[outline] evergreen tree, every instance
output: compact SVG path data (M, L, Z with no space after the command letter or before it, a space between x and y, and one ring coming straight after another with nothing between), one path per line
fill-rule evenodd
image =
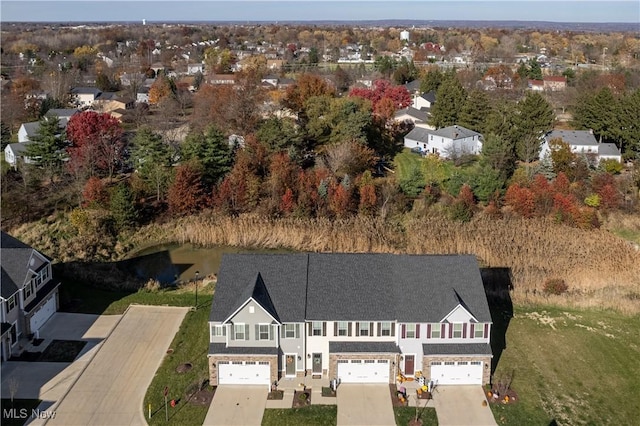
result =
M420 89L420 93L426 93L432 91L437 92L444 78L443 73L438 69L434 69L436 70L431 70L424 74L421 80Z
M541 80L543 79L541 67L536 58L533 58L529 60L528 78L536 80Z
M516 142L516 151L518 159L527 163L531 162L539 156L541 141L542 136L552 128L553 122L555 117L551 106L542 95L536 92L527 92L526 97L519 102L516 116L514 122L515 126Z
M487 120L490 110L489 100L485 92L481 90L475 89L470 92L459 114L458 124L475 131L484 134Z
M149 128L145 127L137 132L132 142L132 149L131 156L134 167L141 177L156 193L157 199L161 200L171 174L170 168L172 164L173 153L169 146L163 141L161 136L152 132Z
M189 134L182 148L182 156L185 161L193 159L197 160L203 166L202 177L204 183L211 187L220 181L231 169L233 161L233 151L224 135L214 126L209 126L204 133Z
M640 89L636 89L635 91L623 97L620 103L620 111L619 118L620 124L619 128L620 134L619 140L620 144L619 146L625 155L634 159L640 159Z
M595 95L586 93L577 100L574 115L574 123L577 127L585 129L592 129L596 137L602 141L607 142L614 142L621 126L619 120L621 116L620 105L613 95L609 88L605 87L598 91ZM633 111L629 111L633 115Z
M466 92L459 81L455 76L448 76L438 90L436 95L437 101L431 111L430 124L437 129L457 124L460 112L467 98Z
M508 140L495 134L491 133L485 137L482 152L482 163L499 172L500 174L500 178L505 181L511 177L516 167L516 162L515 145Z
M59 118L55 116L50 116L40 120L37 134L32 137L26 148L25 156L29 158L35 166L42 168L50 178L59 172L66 156L64 151L65 145L64 139L59 124Z
M418 167L414 166L408 172L407 176L403 179L400 180L399 184L402 191L409 197L416 197L424 190L426 183L424 177L422 173Z
M9 144L11 143L11 132L9 127L4 121L0 121L0 132L1 150L4 151L5 147Z
M130 187L126 184L119 184L114 190L111 196L110 205L111 216L113 217L116 227L121 230L133 227L137 223L138 213L135 204L135 199Z

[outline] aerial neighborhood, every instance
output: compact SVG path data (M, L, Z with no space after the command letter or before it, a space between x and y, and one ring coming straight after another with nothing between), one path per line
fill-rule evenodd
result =
M87 23L3 22L0 80L2 161L1 270L1 392L3 424L350 425L503 424L633 424L636 419L640 317L640 40L634 24L516 23L468 21L150 22Z

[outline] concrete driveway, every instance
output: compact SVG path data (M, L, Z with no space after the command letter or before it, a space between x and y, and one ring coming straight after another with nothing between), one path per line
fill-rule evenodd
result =
M258 386L242 385L238 386L230 385L219 385L217 388L203 425L206 426L227 426L236 425L257 426L261 425L264 411L266 404L268 390L266 386L262 385Z
M439 426L493 426L497 425L491 410L488 405L483 407L482 401L486 401L483 390L481 386L444 386L440 385L435 390L433 397Z
M17 381L18 385L15 397L27 399L39 399L43 401L44 407L49 407L62 397L84 369L102 341L107 337L120 319L121 315L104 316L85 314L63 313L59 312L54 314L40 330L40 337L44 339L43 343L37 347L26 348L32 351L36 350L41 351L53 340L80 340L88 342L73 363L45 362L24 362L8 361L2 364L1 375L2 379L1 390L2 395L10 395L9 384Z
M364 425L375 426L390 426L395 425L395 418L392 406L389 387L389 384L342 384L338 387L337 394L337 426L355 425L360 426Z
M186 313L188 308L144 306L132 305L122 317L120 321L98 350L67 393L58 403L49 409L56 412L55 418L50 419L48 423L58 425L147 425L142 410L146 391Z

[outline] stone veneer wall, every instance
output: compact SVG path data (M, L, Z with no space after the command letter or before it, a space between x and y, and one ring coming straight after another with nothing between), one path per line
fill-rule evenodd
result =
M433 361L438 361L443 362L448 361L452 361L456 362L461 361L483 361L483 377L482 384L484 385L490 383L491 369L491 356L423 356L423 374L427 381L431 379L430 363Z
M397 359L397 355L393 354L329 354L329 378L330 380L337 377L337 361L343 359L371 359L375 360L382 359L389 361L389 383L395 383L395 376Z
M270 362L270 384L278 380L278 359L277 355L210 355L209 358L210 386L218 386L218 369L217 365L218 361L256 361L254 362L266 361Z

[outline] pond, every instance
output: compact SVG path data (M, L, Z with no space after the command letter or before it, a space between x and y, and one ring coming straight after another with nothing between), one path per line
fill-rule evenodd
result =
M227 246L218 246L211 248L203 248L187 244L181 245L175 244L150 247L139 252L132 257L122 262L121 267L143 280L154 279L166 285L178 282L185 282L195 279L197 271L199 277L218 273L223 254L242 253L285 253L291 251L271 249L255 249Z

